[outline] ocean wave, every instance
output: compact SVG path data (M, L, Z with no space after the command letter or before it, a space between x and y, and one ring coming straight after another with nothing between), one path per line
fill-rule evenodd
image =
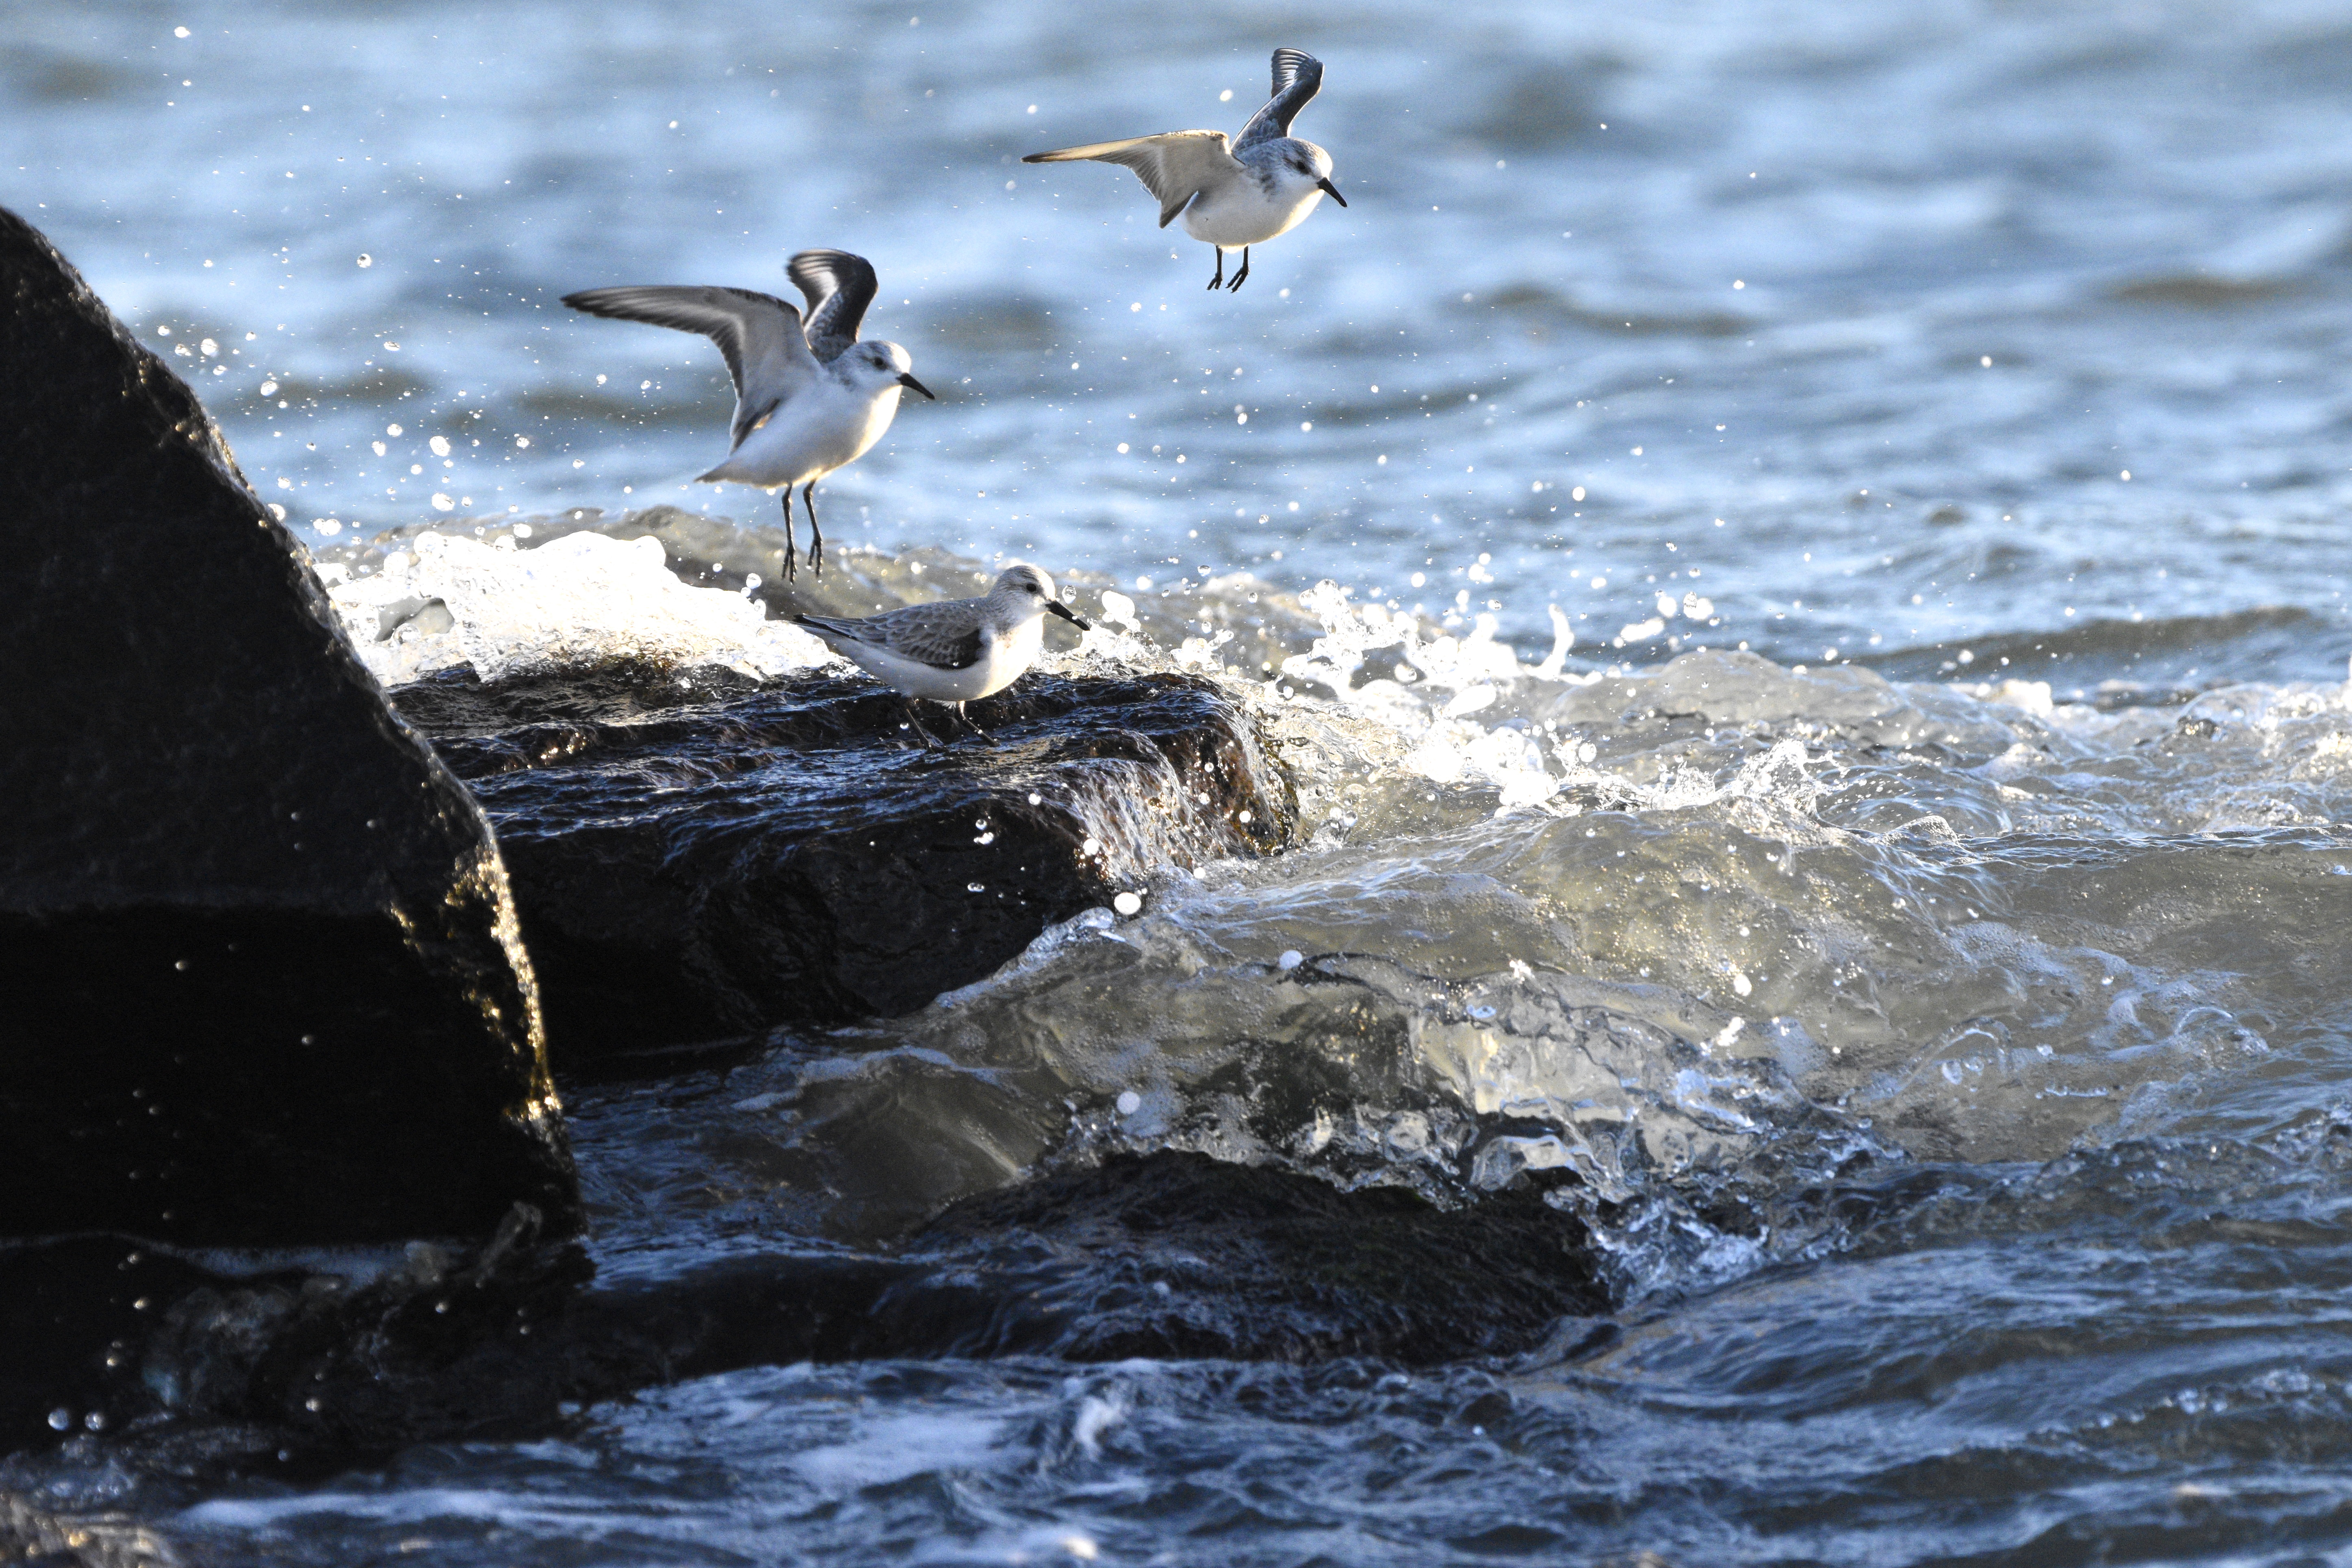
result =
M1044 666L1067 677L1181 669L1223 682L1298 791L1304 845L1281 858L1160 872L1135 917L1092 910L1049 930L1000 972L908 1016L821 1036L780 1032L760 1060L730 1068L744 1182L774 1193L779 1170L803 1223L847 1237L879 1237L1041 1163L1171 1148L1308 1171L1343 1185L1403 1184L1444 1204L1531 1182L1587 1217L1633 1293L1734 1277L1820 1231L1799 1225L1769 1247L1748 1233L1789 1191L1911 1161L2038 1162L2127 1139L2276 1125L2303 1101L2246 1100L2242 1087L2343 1028L2327 956L2352 903L2352 710L2342 685L2233 683L2168 705L2063 701L2038 679L1902 682L1853 665L1783 666L1739 651L1691 652L1653 668L1570 668L1579 645L1564 616L1544 658L1522 660L1483 616L1454 630L1326 584L1292 597L1243 576L1185 579L1157 594L1076 574L1095 632ZM337 606L362 630L433 587L451 625L409 612L372 657L387 669L464 658L499 668L646 655L779 671L815 662L768 613L753 567L772 541L683 514L646 515L671 542L583 514L555 542L393 541L412 562L337 584ZM983 563L845 551L825 590L872 608L975 589ZM2199 628L2152 627L2152 644L2195 642Z

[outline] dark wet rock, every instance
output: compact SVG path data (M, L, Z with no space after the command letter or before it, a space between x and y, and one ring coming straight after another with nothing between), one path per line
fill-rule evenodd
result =
M750 1366L811 1361L1025 1354L1097 1362L1139 1356L1307 1362L1362 1356L1411 1365L1528 1352L1607 1307L1582 1225L1527 1192L1506 1192L1450 1211L1393 1188L1347 1192L1296 1173L1165 1152L1116 1157L957 1205L889 1254L799 1249L730 1256L669 1275L593 1284L578 1244L546 1240L536 1212L519 1205L492 1241L467 1253L415 1243L402 1261L362 1280L290 1268L240 1277L108 1237L0 1251L0 1325L26 1353L0 1367L0 1450L89 1438L173 1457L173 1464L293 1475L422 1442L527 1435L556 1429L583 1405L653 1386Z
M902 1013L993 971L1045 928L1169 868L1282 847L1296 824L1296 799L1235 701L1209 680L1169 674L1080 679L1034 673L968 710L987 739L958 734L949 710L928 704L924 722L951 741L931 747L908 727L907 704L866 680L824 674L763 684L730 671L628 668L481 684L464 672L402 689L398 703L474 787L499 832L560 1063L799 1024Z
M612 1394L659 1378L653 1361L632 1358L626 1341L603 1357L562 1333L533 1339L534 1331L572 1312L592 1271L578 1243L549 1240L539 1210L518 1203L490 1241L469 1250L415 1241L370 1272L362 1257L344 1259L353 1275L286 1266L227 1273L227 1254L198 1260L119 1237L80 1237L0 1249L0 1331L19 1352L0 1364L0 1449L36 1447L93 1432L134 1446L204 1426L252 1428L220 1447L323 1454L386 1450L409 1441L543 1426L561 1398L582 1387Z
M0 1452L76 1444L109 1447L145 1468L300 1476L422 1442L520 1437L553 1430L583 1405L734 1367L927 1350L986 1320L993 1300L979 1284L888 1258L785 1252L726 1259L666 1278L591 1289L592 1268L578 1242L546 1240L536 1211L519 1205L496 1237L470 1251L421 1242L357 1275L279 1268L235 1273L118 1237L83 1237L0 1251L0 1329L11 1333L12 1355L0 1364ZM905 1294L896 1311L877 1312L896 1289Z
M957 1342L959 1353L1046 1352L1086 1362L1142 1357L1223 1357L1299 1361L1362 1354L1417 1364L1530 1349L1561 1316L1594 1314L1606 1305L1583 1225L1530 1193L1506 1192L1457 1210L1442 1210L1410 1192L1382 1186L1347 1193L1307 1175L1178 1152L1112 1157L1097 1169L1055 1174L955 1205L922 1234L925 1245L973 1244L992 1258L1015 1250L1034 1251L1034 1288L1003 1296L987 1329Z
M10 1347L0 1362L0 1450L58 1440L59 1435L111 1431L154 1407L138 1375L139 1352L169 1304L211 1278L203 1268L152 1246L118 1237L80 1236L0 1247L0 1342Z
M416 1440L510 1435L543 1426L568 1395L604 1396L658 1380L657 1363L624 1339L591 1340L564 1329L593 1269L577 1244L544 1244L537 1211L519 1205L493 1240L470 1254L453 1254L428 1243L410 1247L404 1264L357 1286L331 1276L215 1281L185 1293L171 1304L138 1357L142 1384L174 1417L264 1425L281 1447L318 1454L383 1451Z
M1526 1352L1546 1342L1562 1319L1595 1316L1610 1307L1583 1225L1530 1191L1508 1191L1450 1211L1394 1187L1345 1192L1312 1176L1176 1152L1112 1156L1097 1167L1053 1173L955 1205L887 1256L740 1257L664 1281L585 1298L572 1327L604 1343L659 1344L661 1361L679 1377L796 1360L1042 1354L1090 1363L1138 1357L1316 1362L1355 1355L1414 1365Z
M466 791L398 720L337 635L320 591L288 535L252 493L191 390L136 342L37 232L0 212L0 664L11 671L0 756L0 994L8 1000L0 1117L11 1173L0 1188L0 1237L108 1228L202 1244L282 1244L488 1233L519 1198L568 1226L578 1214L574 1179L546 1075L532 993L494 841Z

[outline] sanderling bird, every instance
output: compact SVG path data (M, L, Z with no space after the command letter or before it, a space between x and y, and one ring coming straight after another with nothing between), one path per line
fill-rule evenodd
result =
M877 289L876 273L866 259L840 250L813 249L793 255L785 269L809 302L806 320L784 300L754 290L706 286L628 286L592 289L565 296L562 303L590 314L652 323L709 336L725 357L737 394L728 457L698 479L742 483L782 493L786 578L796 576L792 503L793 486L801 485L812 532L811 566L821 575L822 541L813 499L815 483L869 451L894 420L903 387L937 399L911 373L911 356L896 342L858 340L861 321Z
M1160 204L1160 228L1181 214L1187 234L1215 247L1217 267L1208 288L1213 290L1223 284L1223 255L1239 248L1243 261L1228 288L1237 290L1250 272L1249 248L1295 228L1327 194L1344 207L1348 205L1329 177L1333 163L1325 149L1288 134L1290 123L1319 89L1324 66L1303 51L1283 47L1272 56L1272 95L1230 145L1223 131L1188 130L1025 155L1024 163L1097 160L1132 168Z
M1050 612L1087 631L1092 625L1060 602L1052 577L1037 566L1017 563L1004 569L984 596L912 605L864 617L850 618L797 615L793 621L906 697L955 704L961 718L963 703L1003 690L1031 667L1042 648L1043 617Z

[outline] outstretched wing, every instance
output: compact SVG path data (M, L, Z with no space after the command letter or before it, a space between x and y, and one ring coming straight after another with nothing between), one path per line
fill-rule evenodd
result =
M814 381L820 370L803 335L798 312L785 301L757 291L710 286L630 286L586 290L563 297L563 304L593 315L661 325L709 337L725 358L739 399L730 433L730 447L782 402Z
M819 363L829 363L857 341L864 314L876 296L878 285L874 268L865 258L838 249L811 249L795 254L786 266L787 275L806 298L805 335L811 350Z
M1244 173L1232 155L1231 145L1223 132L1190 130L1053 151L1024 156L1024 163L1048 163L1087 160L1118 163L1134 170L1161 205L1159 226L1165 227L1201 190L1220 180Z
M973 601L950 601L908 606L866 617L843 618L802 615L793 619L835 647L848 641L881 648L940 669L967 669L982 657L982 641Z
M1296 117L1318 92L1324 70L1321 61L1294 47L1276 48L1272 55L1272 83L1270 99L1244 128L1236 145L1244 149L1265 141L1286 138Z

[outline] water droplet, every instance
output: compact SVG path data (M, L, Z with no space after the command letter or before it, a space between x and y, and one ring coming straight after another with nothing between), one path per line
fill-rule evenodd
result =
M1123 1115L1132 1115L1140 1109L1141 1098L1135 1090L1129 1089L1121 1092L1117 1100L1118 1110Z

